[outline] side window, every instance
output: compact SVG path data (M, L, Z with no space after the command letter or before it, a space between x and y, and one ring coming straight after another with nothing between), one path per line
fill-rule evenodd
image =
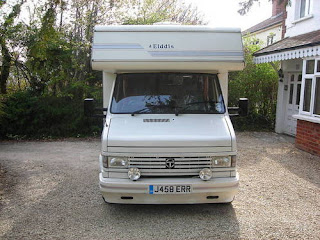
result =
M305 83L304 96L303 111L310 112L311 93L312 83L312 79L305 79Z
M268 36L267 39L267 44L268 46L272 44L273 42L273 36Z
M296 100L296 105L299 105L300 103L301 88L301 83L299 83L298 85L297 83L297 87Z
M312 59L304 60L303 75L302 85L301 92L303 97L301 100L301 106L300 110L301 110L300 114L303 114L308 115L314 117L320 117L320 77L319 66L320 58L316 59Z
M306 63L306 74L313 74L314 72L315 64L315 60L307 60Z
M289 95L290 93L289 98L289 104L292 104L293 98L294 84L290 84L290 91Z
M317 115L320 115L320 77L316 77L315 86L315 90L314 105L314 109L313 113Z
M268 37L267 35L267 46L268 46L274 43L275 34L274 33L270 33Z
M252 43L250 44L254 45L258 45L260 42L260 40L256 39L250 42Z
M311 14L311 0L297 0L296 9L296 19L304 18L305 17Z

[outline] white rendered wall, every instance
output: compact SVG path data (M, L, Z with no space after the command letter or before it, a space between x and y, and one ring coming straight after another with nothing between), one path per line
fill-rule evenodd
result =
M271 35L269 34L275 34L273 38L273 43L277 42L277 41L281 40L282 28L282 27L278 25L278 26L273 27L265 30L254 33L252 35L259 39L262 47L266 47L267 45L267 37Z
M320 29L320 0L310 0L311 3L310 8L310 14L302 19L298 19L298 15L297 11L299 2L301 0L292 0L291 2L291 6L287 6L286 10L287 10L286 28L286 32L285 37L291 37L309 32L315 31Z

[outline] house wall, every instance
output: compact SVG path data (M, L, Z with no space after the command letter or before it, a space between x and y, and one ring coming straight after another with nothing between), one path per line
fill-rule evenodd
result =
M285 22L286 26L286 30L285 37L291 37L320 29L320 1L318 0L310 0L310 14L304 18L298 19L298 12L299 4L300 0L292 0L291 5L287 6L286 11L287 9L287 17Z
M297 128L296 142L296 147L303 150L314 154L320 156L320 124L307 121L299 120L298 119Z
M254 36L259 39L262 47L266 47L267 45L267 37L271 34L275 34L275 35L273 39L273 43L278 41L282 39L281 38L282 28L280 24L278 25L277 25L267 29L253 33L252 36Z

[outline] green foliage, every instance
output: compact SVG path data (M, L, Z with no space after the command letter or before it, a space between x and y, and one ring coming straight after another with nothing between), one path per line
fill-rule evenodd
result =
M241 130L254 130L261 129L265 130L267 129L271 130L274 128L276 107L277 94L278 78L277 73L271 65L266 63L264 64L254 64L252 54L260 48L258 45L251 45L252 38L247 38L244 40L245 62L245 67L243 71L230 73L229 78L229 106L236 106L239 98L246 97L249 99L249 116L245 118L238 117L233 120L236 129Z
M72 136L75 137L92 135L96 135L101 132L102 120L100 119L91 119L84 117L83 110L83 101L68 97L38 96L30 91L20 91L9 96L6 100L3 108L4 114L0 119L0 138L6 138L10 137L19 138L33 138L68 137Z
M159 22L174 22L186 24L204 24L203 17L199 13L197 9L191 5L186 5L182 2L177 0L147 0L143 1L135 0L121 0L122 9L126 9L131 8L128 6L135 6L131 9L131 13L127 13L123 14L122 21L122 25L150 25Z
M12 8L11 12L7 15L3 15L3 24L0 25L0 46L2 58L1 61L2 61L2 65L0 68L0 93L2 94L6 94L7 92L7 83L10 73L11 64L12 64L13 55L10 51L9 42L10 44L11 39L16 39L15 34L15 33L19 31L21 24L16 24L14 23L15 19L19 16L21 10L21 6L23 3L23 1L18 2L20 3L15 4Z
M0 137L23 137L32 138L73 136L90 134L101 131L101 120L94 121L83 117L83 99L87 97L94 97L102 105L102 72L93 71L91 67L91 47L94 26L101 24L150 24L161 21L172 21L187 24L202 24L202 16L190 5L183 5L177 0L148 0L144 1L128 0L111 1L107 0L47 0L39 1L34 5L32 1L20 0L13 0L1 6L0 13L0 43L5 62L1 70L0 89L3 94L0 97ZM23 17L19 17L20 11L23 11Z

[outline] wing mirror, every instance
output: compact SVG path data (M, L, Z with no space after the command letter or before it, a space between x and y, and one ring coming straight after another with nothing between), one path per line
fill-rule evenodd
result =
M104 118L107 116L104 114L96 114L97 111L101 111L104 112L108 110L107 108L97 108L95 107L96 103L94 99L92 98L87 98L85 99L84 100L84 115L87 117L91 117Z
M228 106L229 116L239 116L244 117L248 115L249 107L249 102L247 98L240 98L238 102L238 107L229 107Z

